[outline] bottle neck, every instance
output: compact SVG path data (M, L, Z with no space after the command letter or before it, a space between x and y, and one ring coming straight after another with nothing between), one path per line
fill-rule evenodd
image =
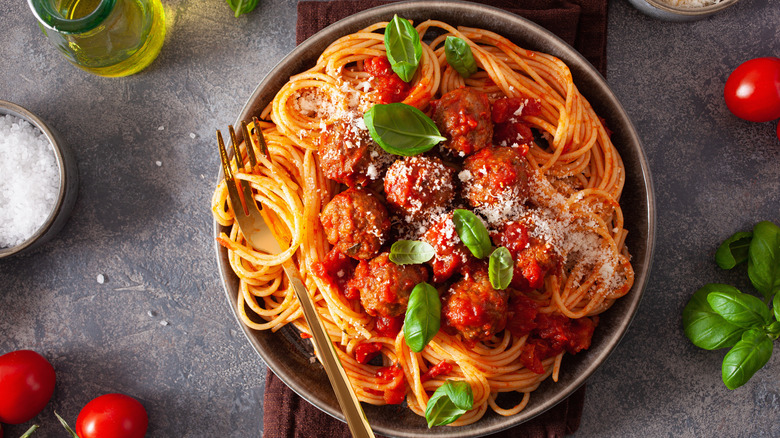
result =
M39 22L44 26L57 32L67 34L75 34L89 31L95 28L103 22L110 14L113 10L117 0L100 0L98 4L91 13L79 18L71 19L63 15L61 8L63 3L69 0L28 0L29 5ZM71 1L75 5L79 0Z

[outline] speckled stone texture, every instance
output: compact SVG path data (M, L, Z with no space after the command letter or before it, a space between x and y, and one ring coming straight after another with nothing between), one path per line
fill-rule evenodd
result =
M263 0L252 14L236 19L223 0L164 0L168 32L161 56L146 70L129 78L109 79L89 75L69 65L43 37L25 1L0 2L0 98L25 106L59 131L77 154L81 177L80 194L71 219L58 237L32 254L0 260L0 353L28 347L43 353L54 365L58 377L54 398L34 422L43 426L35 436L63 436L54 411L74 424L80 408L96 395L123 392L141 400L151 416L148 437L260 437L265 366L240 332L222 291L217 272L211 232L210 201L218 166L213 132L232 123L257 83L294 46L295 2ZM623 0L610 1L607 79L639 130L652 169L657 199L657 242L652 274L641 307L623 342L590 380L579 437L714 436L780 436L780 360L776 357L744 387L729 392L719 380L723 353L698 350L683 336L680 314L694 290L708 282L728 282L749 290L744 273L721 272L712 261L715 249L724 238L765 218L780 223L780 148L773 123L756 124L735 119L723 104L722 89L729 72L746 59L780 54L780 8L775 0L746 0L707 20L690 23L666 23L644 16ZM6 427L6 437L18 437L30 424Z

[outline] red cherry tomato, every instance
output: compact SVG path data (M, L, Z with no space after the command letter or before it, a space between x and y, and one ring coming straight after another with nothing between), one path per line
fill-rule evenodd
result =
M725 101L730 111L737 116L743 119L755 122L765 122L780 118L780 58L772 57L765 57L749 60L742 64L733 71L727 80L724 90Z
M28 421L40 413L52 397L56 380L54 368L42 355L30 350L18 350L0 356L0 422L8 424L20 424Z
M148 425L148 417L145 408L135 399L129 396L121 394L107 394L98 397L89 402L80 412L77 418L75 431L80 438L144 438Z
M777 135L779 141L780 139L780 122L778 122L777 129Z

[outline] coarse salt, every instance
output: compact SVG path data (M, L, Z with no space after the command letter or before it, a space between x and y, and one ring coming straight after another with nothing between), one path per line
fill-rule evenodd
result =
M33 235L43 224L55 206L60 188L59 170L52 146L44 134L25 120L10 115L0 116L0 248L17 246Z

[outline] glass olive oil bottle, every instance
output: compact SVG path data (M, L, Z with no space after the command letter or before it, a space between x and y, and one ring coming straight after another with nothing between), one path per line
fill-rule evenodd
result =
M164 42L165 32L164 13L160 0L28 0L43 32L67 59L75 65L93 74L110 77L126 76L138 72L150 64L158 55Z

